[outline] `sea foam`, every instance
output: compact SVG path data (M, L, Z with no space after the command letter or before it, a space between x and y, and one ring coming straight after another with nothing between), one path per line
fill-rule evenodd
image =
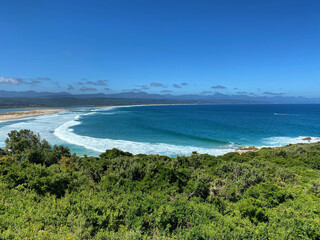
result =
M61 113L46 115L34 117L26 119L22 119L14 121L2 123L0 125L0 147L4 147L4 143L8 133L13 130L31 129L30 130L40 134L41 138L48 140L52 144L63 144L60 139L56 138L53 134L53 131L62 124L73 119L77 114L73 112L61 112Z
M320 138L318 137L311 137L310 136L311 140L305 140L303 139L310 137L308 136L291 137L287 137L281 136L283 137L271 137L265 138L261 141L264 143L268 145L269 146L284 146L289 144L306 143L312 143L319 142L320 140Z
M105 107L103 108L86 109L66 111L55 114L34 117L26 119L22 119L10 122L0 123L0 147L4 148L4 143L8 133L12 130L29 129L40 134L42 138L46 139L52 144L64 145L67 146L77 153L82 154L86 153L94 155L103 152L107 149L117 148L122 150L131 152L134 154L142 153L149 154L160 154L172 156L175 155L190 155L192 151L196 151L199 153L207 153L213 155L220 155L234 151L235 147L239 147L238 144L231 144L218 148L209 148L190 146L176 145L165 143L157 143L139 142L124 140L115 140L107 138L97 138L86 136L82 136L77 134L73 131L73 127L82 124L82 118L89 115L98 114L118 114L118 111L109 111L114 110L119 107ZM303 140L306 136L294 137L276 136L260 139L256 143L260 142L257 147L268 146L283 146L288 144L303 143L308 143L309 141ZM310 142L316 142L320 141L320 137L311 137ZM253 141L251 145L257 145Z
M145 154L177 155L190 155L193 151L197 151L199 153L207 153L213 155L221 155L230 152L234 151L231 145L227 148L217 148L213 149L188 146L174 145L163 143L156 143L138 142L123 140L116 140L105 138L97 138L86 136L77 135L73 130L72 127L82 124L80 120L82 115L76 115L74 119L63 124L54 130L54 135L60 139L66 142L76 145L98 152L103 152L107 149L117 148L124 151L128 151L134 154L144 153Z

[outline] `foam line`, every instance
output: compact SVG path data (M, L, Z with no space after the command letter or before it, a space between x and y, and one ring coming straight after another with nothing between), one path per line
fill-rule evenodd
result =
M311 139L310 141L306 140L302 140L308 137L307 136L291 137L286 137L282 136L280 137L273 137L265 138L261 141L264 143L270 146L284 146L289 144L306 143L312 143L319 142L320 140L320 138L318 137L310 137Z
M80 125L82 116L97 114L117 114L109 111L120 107L101 107L103 108L85 109L61 112L56 114L39 116L12 122L0 123L0 148L4 147L4 143L8 133L12 130L29 129L40 134L42 138L47 139L51 144L66 145L73 144L72 149L82 152L92 152L90 150L97 152L103 152L107 149L116 148L136 154L141 153L152 154L175 155L190 155L192 151L196 151L199 153L207 153L213 155L221 155L229 152L233 152L236 146L232 144L219 148L211 148L213 149L199 147L175 145L164 143L159 143L155 144L146 142L138 142L123 140L114 140L106 138L103 139L86 136L80 136L73 132L72 127L75 126ZM289 144L316 142L320 141L320 137L311 137L310 141L303 140L305 136L294 137L276 136L275 137L263 138L258 141L260 146L283 146Z
M189 155L192 151L196 151L199 153L206 153L214 155L221 155L230 152L234 151L234 149L230 147L231 148L212 149L187 146L174 145L163 143L152 144L150 143L129 141L125 140L115 140L104 138L104 139L85 136L76 135L72 129L73 126L81 125L81 121L78 121L79 117L76 116L74 120L65 123L55 129L54 134L57 137L62 140L72 144L84 147L91 150L99 152L103 152L107 149L117 148L124 151L128 151L134 154L144 153L147 154L179 155Z

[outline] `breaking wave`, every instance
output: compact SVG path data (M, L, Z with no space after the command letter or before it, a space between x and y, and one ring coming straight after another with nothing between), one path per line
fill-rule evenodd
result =
M287 137L281 136L283 137L271 137L265 138L261 141L264 143L268 145L269 146L284 146L289 144L306 143L312 143L319 142L320 140L320 138L318 137L310 137L310 140L305 140L309 138L308 136L291 137Z
M117 148L124 151L128 151L134 154L144 153L145 154L151 154L174 155L190 155L192 151L196 151L199 153L206 153L214 155L221 155L230 152L235 151L231 144L226 148L217 148L213 149L197 147L189 146L174 145L163 143L154 143L138 142L123 140L118 140L97 138L79 135L75 134L72 128L74 126L80 125L81 123L80 119L82 115L77 115L74 119L63 124L54 130L54 135L60 139L68 143L84 147L84 148L99 152L103 152L107 149Z
M173 156L176 155L189 155L194 151L201 153L207 153L213 155L220 155L234 151L236 147L247 145L254 145L258 147L269 146L284 146L290 144L319 142L320 138L314 135L304 136L304 131L299 131L303 133L298 137L275 136L263 138L259 137L248 139L244 136L245 141L238 137L237 132L232 130L233 135L225 137L231 141L236 140L237 144L231 144L221 141L216 143L222 146L211 147L193 146L191 142L186 146L173 143L166 143L163 139L164 143L137 142L134 140L119 140L109 139L107 135L103 138L97 138L93 137L79 135L73 131L73 127L80 125L86 116L95 114L104 115L123 113L125 111L109 111L114 110L119 107L102 107L104 108L78 109L61 112L56 114L40 116L8 122L0 123L0 148L4 148L4 143L8 133L12 130L29 129L40 134L42 138L46 139L52 144L65 145L80 155L85 154L97 155L99 152L103 152L107 149L116 148L136 154L142 153L149 154L157 154ZM187 135L179 135L179 133L169 131L166 133L187 139L194 139L193 134ZM195 140L208 141L213 141L215 144L215 139L197 139ZM166 128L161 128L160 131L166 131ZM308 130L307 125L304 130ZM317 129L313 132L319 132ZM307 137L311 137L309 141ZM224 133L225 130L220 130ZM310 133L311 131L305 131Z

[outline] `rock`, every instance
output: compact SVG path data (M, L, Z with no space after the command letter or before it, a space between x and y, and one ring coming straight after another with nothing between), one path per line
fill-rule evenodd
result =
M251 147L240 147L235 149L236 152L241 155L242 154L247 152L258 151L259 149L253 146L249 146Z
M311 137L306 137L302 139L302 140L310 142L312 140Z
M235 150L242 151L254 151L259 150L259 149L253 146L249 146L251 147L240 147Z

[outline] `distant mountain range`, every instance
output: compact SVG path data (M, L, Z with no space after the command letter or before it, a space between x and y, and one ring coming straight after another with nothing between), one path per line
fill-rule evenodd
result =
M246 103L320 103L320 98L291 97L285 96L259 96L237 95L229 95L225 94L217 93L210 95L187 94L183 95L162 94L151 94L144 92L126 92L111 94L98 93L96 94L73 94L65 92L60 92L56 93L52 92L46 92L24 91L23 92L13 91L0 90L0 98L33 98L31 99L40 98L53 98L57 99L62 98L87 99L143 99L164 100L187 101L198 101L211 103L215 102Z

